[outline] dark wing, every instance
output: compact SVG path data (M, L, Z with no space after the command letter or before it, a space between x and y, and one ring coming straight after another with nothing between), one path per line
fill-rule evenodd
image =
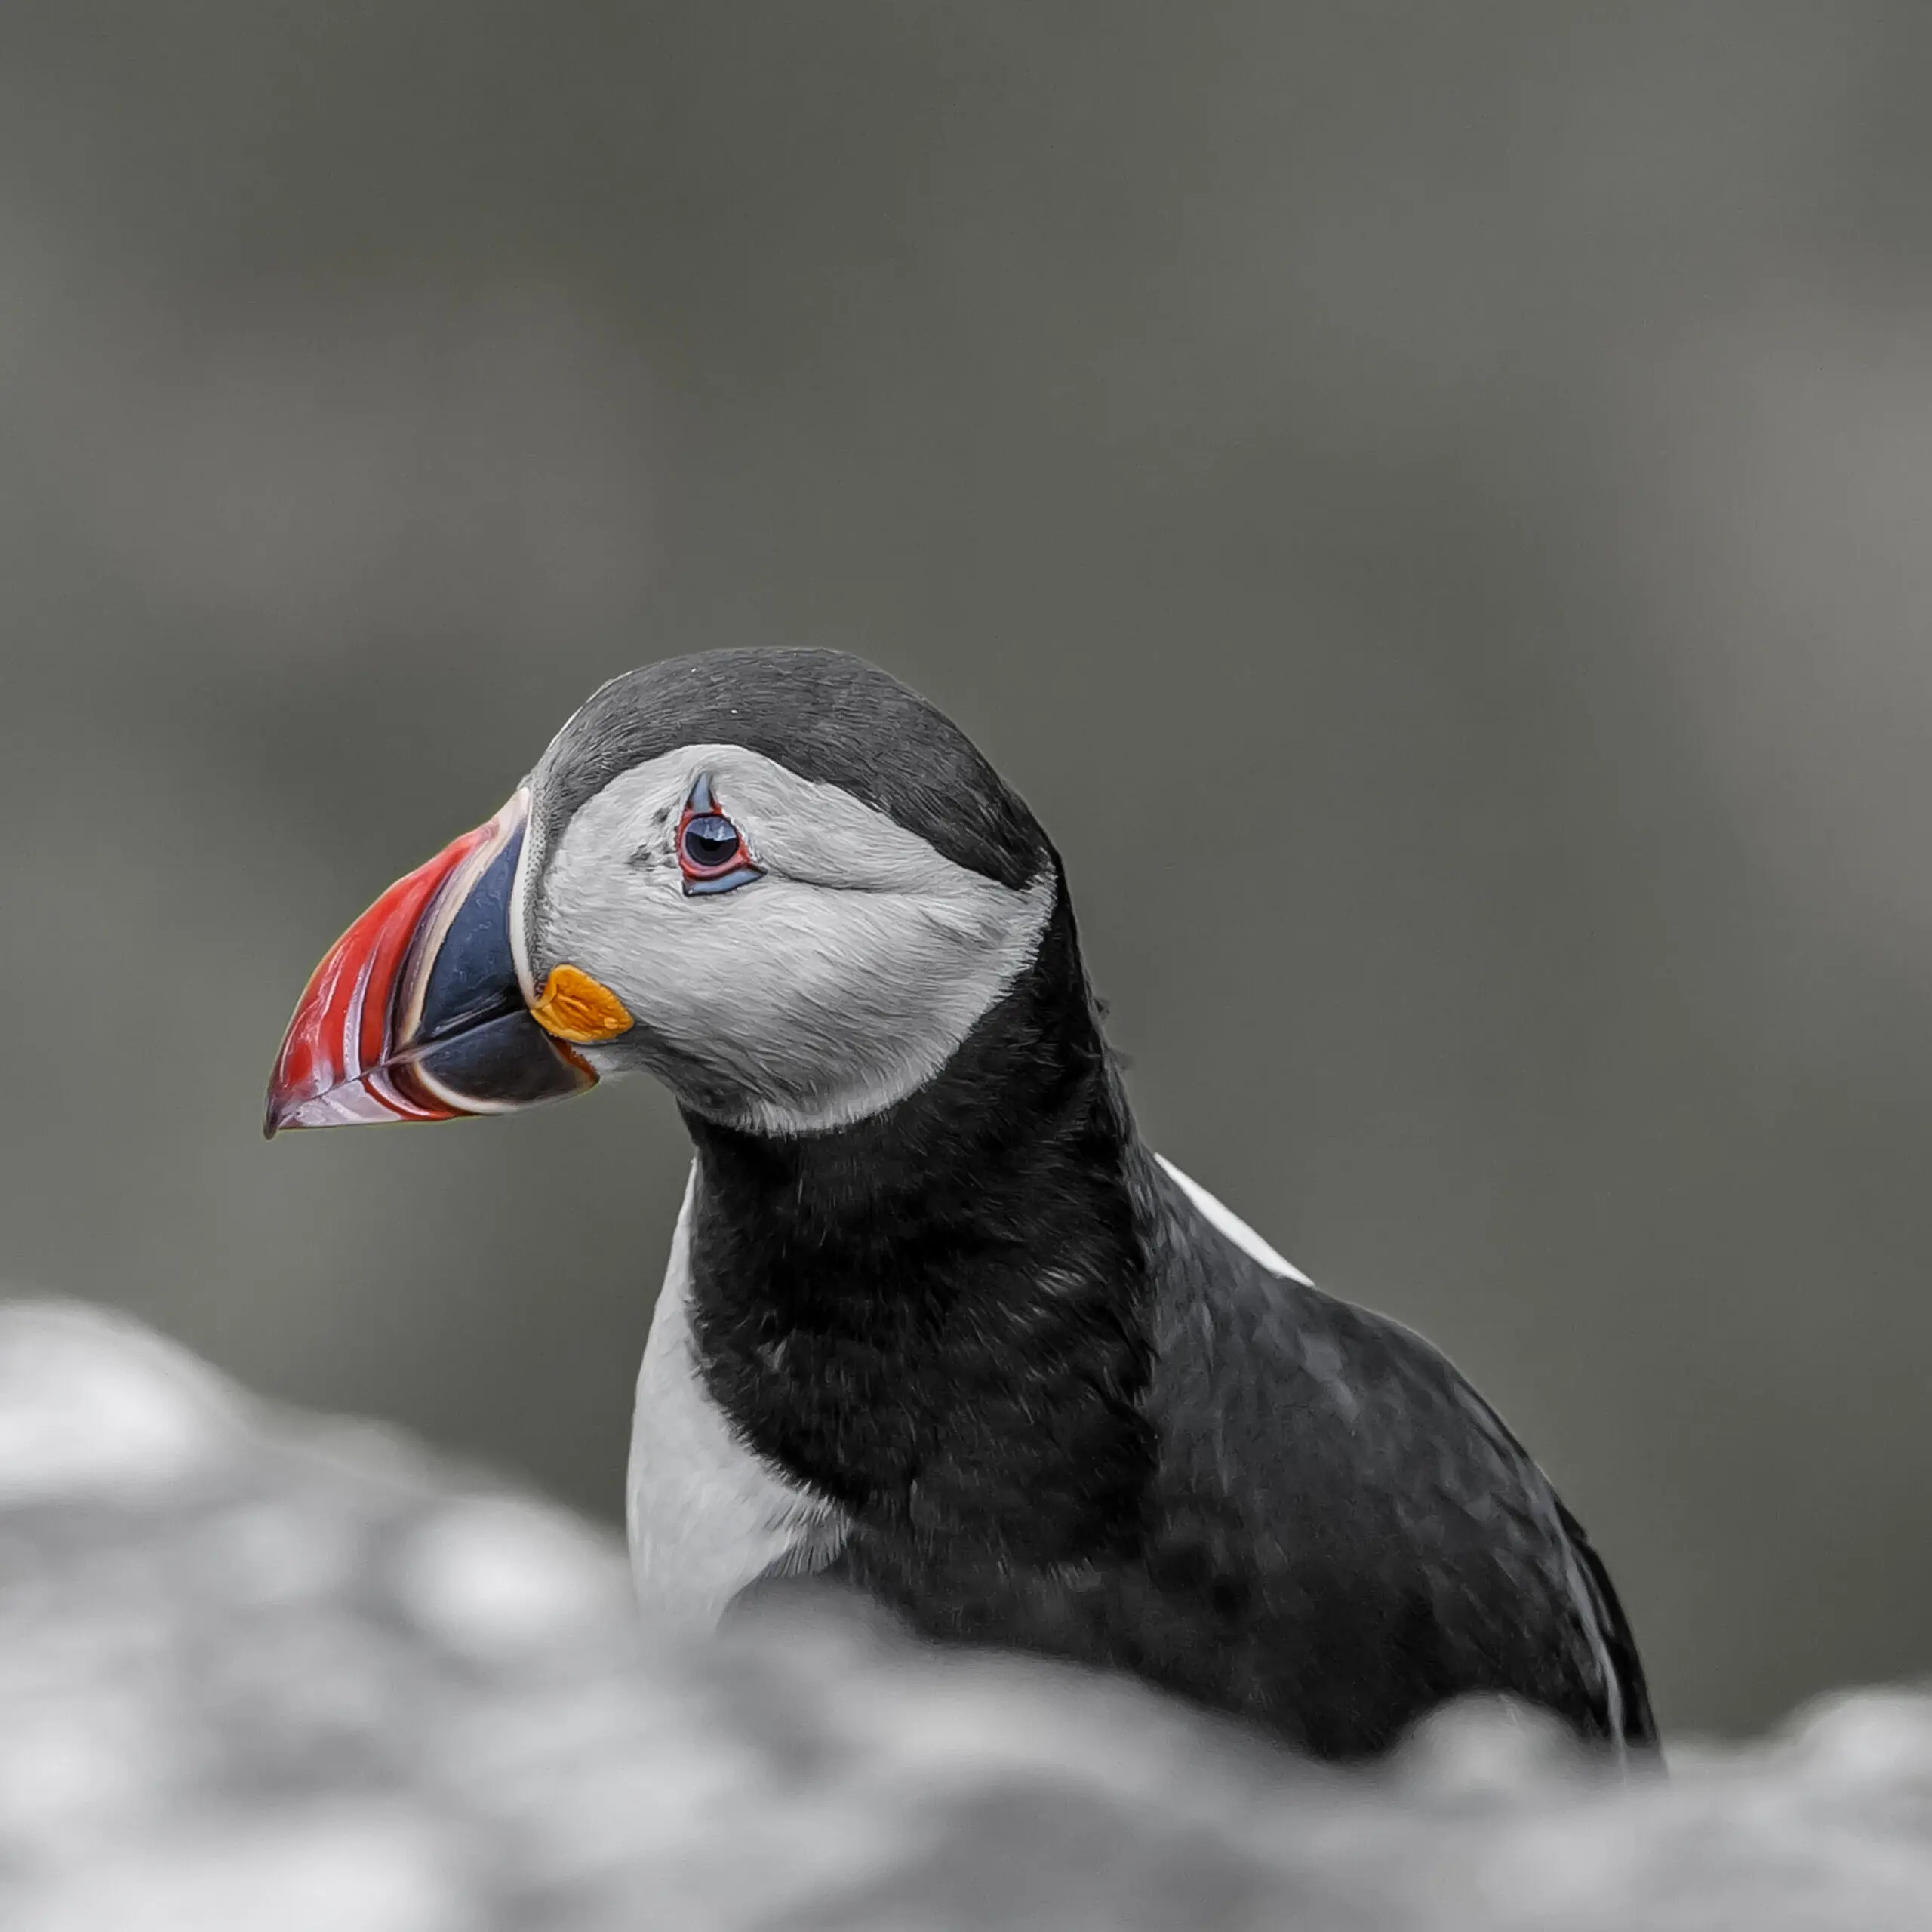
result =
M1622 1741L1632 1750L1654 1754L1660 1742L1650 1700L1647 1682L1633 1632L1603 1561L1576 1518L1559 1499L1558 1506L1564 1528L1582 1564L1622 1703Z
M1148 1570L1176 1627L1213 1633L1190 1658L1157 1657L1150 1669L1183 1689L1247 1711L1323 1755L1346 1757L1380 1751L1434 1705L1467 1692L1509 1694L1553 1710L1586 1737L1642 1748L1655 1737L1643 1676L1628 1626L1596 1554L1521 1445L1443 1355L1400 1324L1279 1275L1206 1216L1182 1186L1149 1161L1138 1178L1137 1206L1153 1276L1158 1365L1149 1405L1163 1441Z

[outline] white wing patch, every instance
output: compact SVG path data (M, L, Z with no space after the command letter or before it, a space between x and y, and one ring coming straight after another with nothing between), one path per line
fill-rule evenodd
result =
M761 1576L775 1571L801 1574L820 1567L835 1555L846 1531L838 1510L828 1500L787 1480L740 1440L703 1385L692 1356L689 1324L690 1229L696 1182L694 1168L677 1226L637 1385L627 1485L627 1514L633 1570L640 1601L647 1610L682 1624L713 1626L736 1595Z
M1272 1272L1312 1287L1314 1283L1219 1200L1193 1180L1164 1155L1156 1155L1155 1158L1204 1217L1216 1229Z

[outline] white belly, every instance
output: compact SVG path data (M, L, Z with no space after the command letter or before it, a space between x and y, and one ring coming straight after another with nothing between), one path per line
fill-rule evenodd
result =
M787 1479L742 1441L704 1387L692 1355L689 1324L690 1229L696 1181L694 1168L677 1226L638 1379L629 1465L626 1511L632 1564L640 1600L648 1611L685 1624L712 1626L738 1592L768 1572L800 1574L823 1567L836 1552L846 1526L829 1500Z

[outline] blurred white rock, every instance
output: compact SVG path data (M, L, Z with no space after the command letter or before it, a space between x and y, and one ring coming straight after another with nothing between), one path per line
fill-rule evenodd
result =
M562 1511L368 1429L268 1413L171 1346L117 1318L69 1304L0 1304L0 1924L19 1932L491 1932L491 1928L786 1927L1281 1927L1412 1932L1919 1932L1932 1921L1932 1700L1908 1690L1863 1692L1818 1705L1761 1746L1681 1749L1672 1779L1619 1783L1589 1772L1536 1715L1489 1704L1441 1713L1384 1772L1324 1774L1133 1685L1007 1657L927 1654L825 1603L780 1607L699 1647L640 1625L614 1539Z

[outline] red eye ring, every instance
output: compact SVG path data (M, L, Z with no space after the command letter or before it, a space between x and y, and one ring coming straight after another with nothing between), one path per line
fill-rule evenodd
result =
M675 843L686 895L710 894L734 889L761 875L737 825L718 808L708 778L700 778L693 788L680 816Z

